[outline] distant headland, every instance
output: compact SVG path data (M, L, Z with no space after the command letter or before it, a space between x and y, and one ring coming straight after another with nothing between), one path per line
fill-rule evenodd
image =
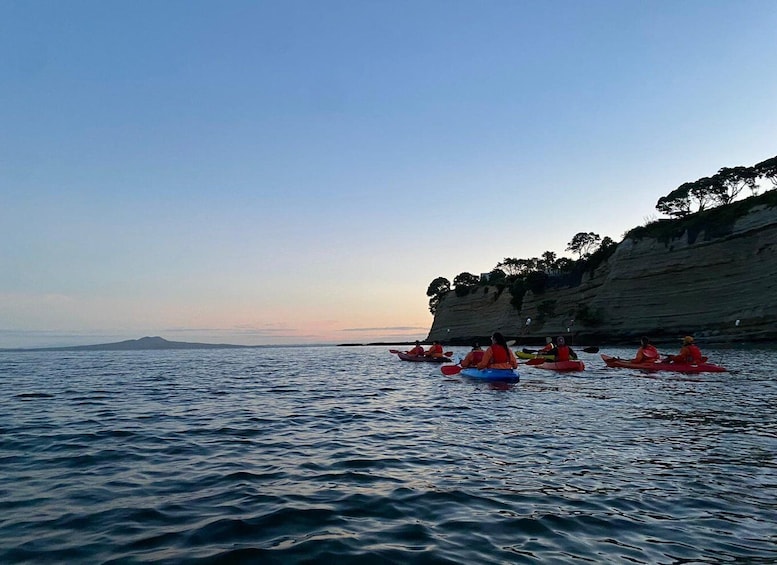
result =
M191 350L214 349L245 349L275 347L290 347L286 345L249 345L217 344L171 341L158 336L149 337L147 336L142 338L102 344L74 346L25 348L0 348L0 352L65 351L142 351L165 350ZM408 345L410 341L401 342L361 343L339 344L341 346L388 345Z
M0 349L0 351L129 351L152 350L173 350L196 349L228 349L266 347L267 346L253 346L222 344L213 344L170 341L157 336L110 343L91 345L36 348L22 348Z

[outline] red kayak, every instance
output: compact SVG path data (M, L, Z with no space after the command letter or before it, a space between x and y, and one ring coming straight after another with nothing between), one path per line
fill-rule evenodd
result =
M724 367L708 363L704 357L705 362L698 364L676 363L662 362L662 361L646 363L636 363L626 360L601 354L601 356L607 366L614 368L628 368L654 372L657 371L667 371L685 373L720 372L728 372Z
M453 360L449 357L445 357L435 358L431 357L422 355L410 355L406 353L402 352L396 352L396 353L400 360L415 362L424 362L445 363L449 363Z
M584 363L579 360L570 360L568 361L545 361L541 363L531 362L527 364L536 368L556 371L561 372L569 372L584 371L585 367Z

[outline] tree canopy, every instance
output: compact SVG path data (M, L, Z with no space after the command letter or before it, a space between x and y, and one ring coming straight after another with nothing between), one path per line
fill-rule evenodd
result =
M453 279L453 285L457 287L462 286L470 286L477 285L480 281L480 277L475 275L468 272L462 272Z
M655 207L660 213L677 218L683 218L693 213L703 211L711 207L730 204L739 197L744 190L749 189L753 196L758 195L760 179L769 180L777 189L777 156L750 167L743 166L729 167L724 167L710 177L703 177L695 181L685 182L668 194L659 198Z
M591 251L600 243L601 237L597 234L593 232L579 232L572 238L565 250L578 254L580 259L586 256L590 255Z

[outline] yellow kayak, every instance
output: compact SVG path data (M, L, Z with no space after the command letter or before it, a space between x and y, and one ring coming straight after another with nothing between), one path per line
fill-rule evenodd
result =
M555 358L554 356L546 355L539 355L535 353L528 353L524 351L515 351L516 357L520 359L536 359L541 358L552 362Z

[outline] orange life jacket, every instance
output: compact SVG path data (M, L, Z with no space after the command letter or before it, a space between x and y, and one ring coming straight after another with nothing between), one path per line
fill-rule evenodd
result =
M492 353L492 360L491 360L493 364L504 363L510 363L510 358L509 353L503 346L495 345L491 345Z
M557 346L557 352L556 361L570 361L570 352L569 347L565 345Z

